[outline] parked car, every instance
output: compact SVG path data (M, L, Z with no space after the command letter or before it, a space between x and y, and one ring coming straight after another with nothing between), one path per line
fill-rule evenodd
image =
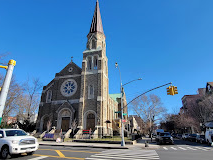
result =
M177 136L175 136L179 139L180 139L182 138L182 134L177 134Z
M156 143L160 144L164 144L167 143L174 144L173 138L169 132L162 132L164 133L160 133L159 136L159 141Z
M197 135L198 134L189 134L188 140L193 142L194 141L195 143Z
M176 133L172 133L171 135L173 138L177 138L177 134Z
M196 140L197 143L202 143L200 144L206 143L205 139L205 135L197 135Z
M189 136L189 134L188 133L184 133L182 136L183 141L184 140L187 140Z
M0 156L2 159L6 159L10 153L10 155L14 154L27 153L28 155L32 155L38 148L39 145L37 140L35 137L31 136L30 137L27 133L20 129L0 129Z
M157 143L159 141L160 133L163 133L165 131L162 129L156 129L155 132L156 136L155 139Z

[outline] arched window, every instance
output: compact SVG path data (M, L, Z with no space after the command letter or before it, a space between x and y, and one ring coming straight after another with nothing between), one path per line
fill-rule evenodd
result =
M50 103L52 99L52 91L50 90L47 91L46 99L46 103Z
M92 43L92 49L96 49L96 42L93 38Z
M92 58L90 57L88 57L87 66L88 70L92 70Z
M94 98L94 89L93 85L89 85L88 88L88 99L90 99Z
M98 57L96 56L94 56L94 69L97 70L98 68Z

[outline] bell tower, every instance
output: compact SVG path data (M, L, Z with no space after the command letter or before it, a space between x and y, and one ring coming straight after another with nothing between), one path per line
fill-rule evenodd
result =
M83 53L82 69L81 82L81 93L79 107L79 122L78 126L82 129L91 129L97 134L105 134L106 130L106 123L107 117L109 92L108 89L108 60L106 56L106 50L105 35L103 29L100 11L99 4L98 0L97 0L95 9L91 25L87 39L86 49Z

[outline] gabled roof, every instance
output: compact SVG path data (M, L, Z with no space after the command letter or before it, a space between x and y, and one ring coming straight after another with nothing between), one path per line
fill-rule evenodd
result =
M93 17L90 29L90 32L88 33L92 33L99 32L104 34L102 23L102 21L100 11L99 4L98 0L97 0L96 5L96 6Z

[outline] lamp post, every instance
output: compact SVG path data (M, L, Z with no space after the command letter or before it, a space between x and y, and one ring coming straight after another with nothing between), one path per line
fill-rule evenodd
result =
M123 86L124 86L134 81L141 80L143 79L141 78L136 79L124 84L125 85L122 85L121 74L119 67L117 62L116 61L115 66L117 69L118 67L120 78L120 85L121 99L121 131L122 135L121 146L125 146L124 135L124 131L123 118L124 120L123 111L124 110L123 103L123 97L124 91Z

